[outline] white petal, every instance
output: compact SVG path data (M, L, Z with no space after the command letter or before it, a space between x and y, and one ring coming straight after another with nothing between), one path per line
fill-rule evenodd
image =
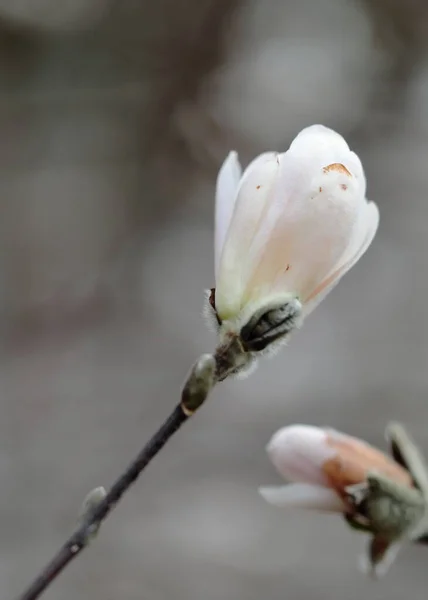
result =
M240 182L231 222L225 238L217 272L216 287L216 307L221 319L227 319L229 314L233 314L239 310L241 306L243 289L248 278L248 270L251 266L248 260L248 250L259 227L267 204L272 196L272 189L279 171L279 166L276 153L270 152L261 155L248 166Z
M284 428L275 433L268 444L266 450L274 466L285 479L292 481L321 485L327 484L327 479L322 469L325 462L336 456L336 451L327 444L327 435L321 428L304 425L293 425Z
M251 243L243 260L251 264L251 273L246 284L245 297L256 299L270 292L290 292L304 299L327 275L337 263L349 244L360 212L366 204L364 196L365 180L359 159L348 150L332 151L298 155L290 151L279 156L281 167L275 186L275 196L266 208Z
M322 125L317 124L307 127L300 132L293 141L290 147L289 152L297 156L315 161L315 166L319 167L334 163L334 162L343 163L351 171L353 176L358 180L361 186L362 196L365 196L365 187L366 183L363 169L359 158L355 153L351 151L345 139L337 132Z
M216 188L215 219L215 273L217 274L221 253L227 232L232 216L242 171L238 158L237 152L231 151L225 160L218 174Z
M276 156L276 152L269 152L263 153L250 162L243 174L236 151L231 151L225 160L220 170L217 178L215 212L215 274L217 279L218 269L224 244L226 239L239 191L239 190L252 172L267 161Z
M335 152L340 151L349 151L349 146L343 137L335 131L321 124L315 124L305 128L299 132L290 145L290 151L302 154L320 153L321 150L324 154L330 150Z
M331 489L309 484L299 483L301 484L293 484L282 486L263 487L259 488L259 493L268 503L278 507L293 508L292 507L313 510L337 512L343 512L345 508L344 504L338 495Z
M304 312L305 316L311 313L314 309L328 294L335 286L346 272L350 270L366 251L372 242L377 230L379 222L379 212L377 206L373 202L369 202L365 206L361 214L354 233L347 248L337 264L318 287L311 295L308 301L304 302Z
M279 153L273 151L269 151L261 154L251 161L245 170L242 176L241 185L251 173L254 173L259 167L264 165L268 161L275 160Z

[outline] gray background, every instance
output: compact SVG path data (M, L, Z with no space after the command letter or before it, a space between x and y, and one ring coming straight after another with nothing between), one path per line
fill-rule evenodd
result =
M186 371L199 354L213 348L215 341L200 317L204 290L213 284L212 223L214 179L221 160L233 146L245 162L263 149L284 150L302 127L319 121L340 131L360 154L367 172L369 196L381 206L381 226L370 250L278 357L263 364L249 380L222 383L202 411L173 439L107 521L94 545L76 560L45 596L52 600L115 599L172 600L388 599L417 598L426 593L427 548L407 548L383 582L368 582L355 567L365 539L350 532L338 518L281 511L264 504L256 492L258 485L280 481L265 455L264 447L274 430L288 423L327 424L383 445L383 429L389 418L401 419L428 452L428 46L428 9L425 0L254 0L245 3L229 0L0 0L0 314L1 336L0 387L0 596L6 600L20 591L70 533L82 499L94 485L109 485L176 403Z

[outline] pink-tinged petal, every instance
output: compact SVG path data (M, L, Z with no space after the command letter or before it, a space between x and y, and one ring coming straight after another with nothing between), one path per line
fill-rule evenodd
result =
M335 286L346 272L350 270L366 251L372 242L377 230L379 222L379 212L377 207L373 202L369 202L365 206L360 215L354 232L348 246L335 266L325 278L309 295L306 299L303 299L305 316L311 313L316 307L328 294Z
M347 488L365 481L369 472L376 472L386 476L399 483L411 486L412 480L409 472L384 453L365 442L357 438L352 437L333 430L326 429L326 444L334 453L334 457L323 464L323 471L329 486L335 489L338 494L345 498Z
M232 216L242 171L236 151L231 151L225 160L218 174L216 188L215 219L215 272L217 276L221 253Z
M290 481L309 483L317 485L328 485L328 479L323 469L325 463L336 458L336 450L327 444L327 434L320 428L304 425L292 425L284 428L275 433L269 442L266 450L273 464L279 473L286 479Z
M270 152L261 155L251 163L244 173L239 185L232 218L223 245L217 272L216 289L216 308L221 319L225 320L239 312L242 306L244 288L252 267L248 260L248 249L262 222L264 213L273 193L275 184L279 171L279 164L276 153Z
M344 512L345 508L345 504L337 494L331 489L304 483L297 483L284 486L272 486L259 488L259 493L268 503L278 507L293 508L301 508L311 510L315 510L333 512Z
M288 291L304 298L323 281L344 254L351 240L361 211L367 205L364 197L365 181L360 161L347 149L347 154L337 153L298 155L290 151L279 156L281 167L275 188L275 196L270 202L244 260L252 265L245 291L245 298L256 298L273 291Z

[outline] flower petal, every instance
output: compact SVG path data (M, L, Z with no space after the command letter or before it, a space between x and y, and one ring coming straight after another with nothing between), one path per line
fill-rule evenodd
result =
M292 425L284 428L275 433L269 442L266 450L274 466L286 480L322 485L328 485L328 478L323 470L324 464L336 458L336 450L327 444L327 434L320 428L304 425Z
M375 472L385 476L398 483L412 486L412 480L409 473L391 458L379 450L361 440L327 428L325 432L327 436L326 443L334 452L334 457L323 464L323 472L331 487L335 489L338 494L345 498L347 488L365 481L369 472Z
M338 133L320 124L316 124L303 129L295 138L289 148L289 152L297 156L310 160L317 168L330 164L344 164L345 166L359 182L363 197L365 194L365 177L361 163L357 155L351 151L345 139Z
M215 219L215 272L217 276L217 273L222 249L232 216L238 188L242 172L237 152L231 151L225 160L218 174L216 188Z
M279 167L276 153L268 152L257 157L246 169L239 185L231 221L225 237L217 270L216 289L216 308L220 318L224 320L238 312L241 308L244 287L247 280L250 264L248 260L248 250L260 226L267 204L272 196L273 187L278 175Z
M283 486L279 486L263 487L259 488L260 495L269 503L278 507L292 508L293 507L314 510L338 512L343 512L345 509L345 505L338 495L331 489L309 484L300 483Z
M243 260L251 264L251 272L246 286L245 297L260 297L272 291L288 291L304 298L325 279L346 251L361 212L365 207L365 178L360 161L339 135L322 128L327 141L323 144L320 135L303 135L305 143L293 144L287 153L279 155L281 170L275 186L275 196L270 202L246 255ZM327 143L332 138L335 143Z
M348 246L333 269L327 275L323 281L312 291L308 298L303 300L305 317L311 313L317 305L321 302L340 280L343 275L358 261L368 248L373 240L379 224L379 212L377 206L373 202L369 202L361 213L353 235Z

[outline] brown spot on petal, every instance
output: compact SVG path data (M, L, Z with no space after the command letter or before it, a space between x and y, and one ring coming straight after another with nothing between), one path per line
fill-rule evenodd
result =
M330 484L342 498L346 498L345 487L365 481L369 471L376 471L398 482L412 486L412 480L410 474L403 468L382 452L371 446L355 438L349 436L327 432L326 444L336 450L336 456L323 463L323 470Z
M327 173L331 171L335 171L347 175L348 177L352 177L352 175L348 169L341 163L333 163L323 168L323 173Z
M345 190L345 192L348 188L349 187L345 184L340 184L341 189Z
M320 194L322 192L322 188L320 185L319 190Z
M257 185L256 188L258 190L262 187L259 185Z
M291 269L291 265L289 264L288 263L285 269L285 272L289 271Z

